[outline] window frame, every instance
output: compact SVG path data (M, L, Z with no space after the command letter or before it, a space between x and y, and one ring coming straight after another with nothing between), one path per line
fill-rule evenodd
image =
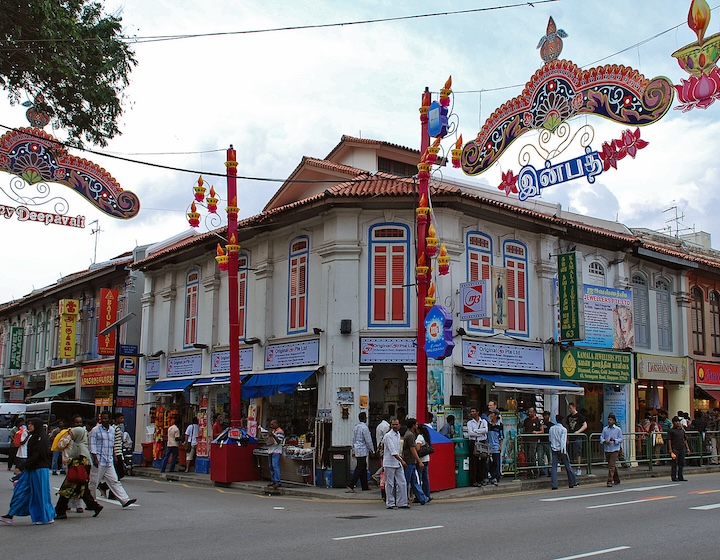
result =
M716 290L712 290L709 294L710 331L711 341L711 352L713 356L720 356L720 293Z
M528 276L528 266L529 262L527 245L521 241L515 240L505 240L503 243L503 262L507 275L507 292L508 326L506 332L515 336L526 337L530 337L529 297L528 296L529 281ZM522 285L524 297L520 298L515 294L518 286L517 278L521 273L524 278ZM523 251L523 258L510 254L509 248L513 246ZM510 262L522 265L522 273L518 272L519 268L510 267ZM518 328L516 322L521 319L525 323L524 329ZM524 310L524 313L520 313L517 307L521 306Z
M671 299L672 289L671 282L665 278L659 278L655 281L656 299L656 313L657 325L658 349L665 351L672 351L673 347L672 324L672 310ZM663 322L661 314L663 305L666 305L667 320ZM665 343L665 336L662 335L664 330L667 334L667 343Z
M248 278L249 268L249 256L242 252L238 257L238 314L239 336L242 339L246 337L247 311Z
M697 286L693 286L690 291L690 305L691 315L690 320L692 347L693 353L697 355L705 355L705 346L704 333L705 329L704 304L704 291Z
M651 344L649 306L649 297L648 280L647 276L639 272L634 272L631 277L631 286L633 297L633 318L635 326L635 347L650 348ZM642 280L642 284L639 284L636 279ZM640 305L644 305L644 309L639 309Z
M296 237L290 241L288 252L288 271L287 334L296 334L308 332L308 284L310 252L310 241L308 236L304 235Z
M183 304L184 310L183 349L191 348L197 341L199 306L200 271L197 267L193 267L185 274L185 287ZM194 307L194 315L192 312Z
M410 275L410 248L411 234L409 226L399 223L385 222L371 225L368 231L368 301L367 312L368 328L384 328L409 327L411 314L409 281ZM385 284L378 284L376 258L381 247L385 249ZM402 256L402 279L399 285L394 280L394 269L393 262L395 256ZM377 297L380 290L384 290L384 318L380 319L376 313ZM396 230L403 233L396 237L379 237L375 234L382 230ZM401 302L401 319L393 319L397 311L395 307L397 302ZM400 294L398 299L394 299L396 293Z
M466 254L466 278L468 282L479 280L488 280L487 288L489 294L491 291L491 282L493 262L493 241L491 236L485 233L478 231L471 231L466 234L465 240ZM492 317L487 318L467 321L467 330L477 332L492 332ZM479 274L473 274L472 267L474 263L472 262L475 256L477 256L477 265ZM476 237L485 242L486 246L485 248L471 238ZM491 303L488 301L488 310L490 310ZM482 261L487 258L487 262Z

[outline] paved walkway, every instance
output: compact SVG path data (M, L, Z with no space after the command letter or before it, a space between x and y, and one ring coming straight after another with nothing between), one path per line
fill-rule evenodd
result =
M437 500L452 499L521 492L543 489L547 490L551 488L549 476L533 480L520 479L516 480L505 476L498 486L472 487L457 488L432 493L432 498ZM262 480L230 483L229 485L217 484L211 480L209 474L176 472L170 473L162 473L157 469L150 467L134 467L134 476L140 476L171 481L177 481L188 484L228 487L263 495L268 481ZM346 488L329 488L283 482L283 491L286 496L292 496L321 499L354 500L372 500L380 498L380 489L371 482L370 491L364 492L357 488L355 493L346 493ZM670 466L653 467L651 471L644 466L619 469L621 480L656 479L670 482ZM605 485L606 477L606 470L600 467L595 467L592 474L578 477L581 485ZM707 465L700 467L685 467L685 477L700 473L720 473L720 465ZM565 483L565 476L563 472L559 479L561 489Z

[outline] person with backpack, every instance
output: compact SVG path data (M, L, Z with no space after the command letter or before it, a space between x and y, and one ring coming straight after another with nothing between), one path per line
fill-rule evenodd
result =
M52 459L52 465L51 467L52 475L58 475L58 470L61 474L65 474L65 470L62 464L62 450L57 448L57 444L62 436L66 434L68 430L65 426L64 420L58 420L55 428L49 433L49 441L53 444L51 445Z
M16 448L15 459L14 457L15 471L14 475L11 479L12 482L16 482L19 478L20 474L24 470L28 455L27 443L30 438L30 434L24 420L23 420L13 438L13 443Z
M7 470L10 471L15 464L16 455L18 447L15 442L15 437L18 432L25 424L24 418L18 418L13 426L9 432L10 446L8 452L8 463Z

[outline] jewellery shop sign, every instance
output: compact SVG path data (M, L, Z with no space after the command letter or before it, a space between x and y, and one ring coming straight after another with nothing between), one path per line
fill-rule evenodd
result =
M572 348L561 353L561 365L560 370L561 378L575 382L630 384L632 377L632 353L625 353L593 350L589 349Z

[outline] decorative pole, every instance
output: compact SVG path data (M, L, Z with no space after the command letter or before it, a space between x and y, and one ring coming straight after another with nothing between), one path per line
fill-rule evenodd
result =
M430 222L429 191L430 164L425 161L426 151L429 145L428 122L428 113L430 106L430 90L426 87L421 100L420 114L421 130L421 141L420 146L421 160L418 166L418 180L419 178L417 217L417 253L418 259L416 269L417 293L417 340L416 379L417 388L416 405L416 417L419 423L425 423L427 416L427 356L424 348L425 340L425 300L427 294L431 265L430 260L426 255L426 235L428 226Z
M228 259L228 295L229 329L230 375L230 415L231 427L241 427L241 407L242 389L240 379L239 334L238 295L238 259L239 247L237 243L238 231L237 219L239 210L237 206L237 167L236 152L231 145L227 152L227 159L225 163L227 170L227 195L228 205L226 209L228 217L228 243L226 247Z

